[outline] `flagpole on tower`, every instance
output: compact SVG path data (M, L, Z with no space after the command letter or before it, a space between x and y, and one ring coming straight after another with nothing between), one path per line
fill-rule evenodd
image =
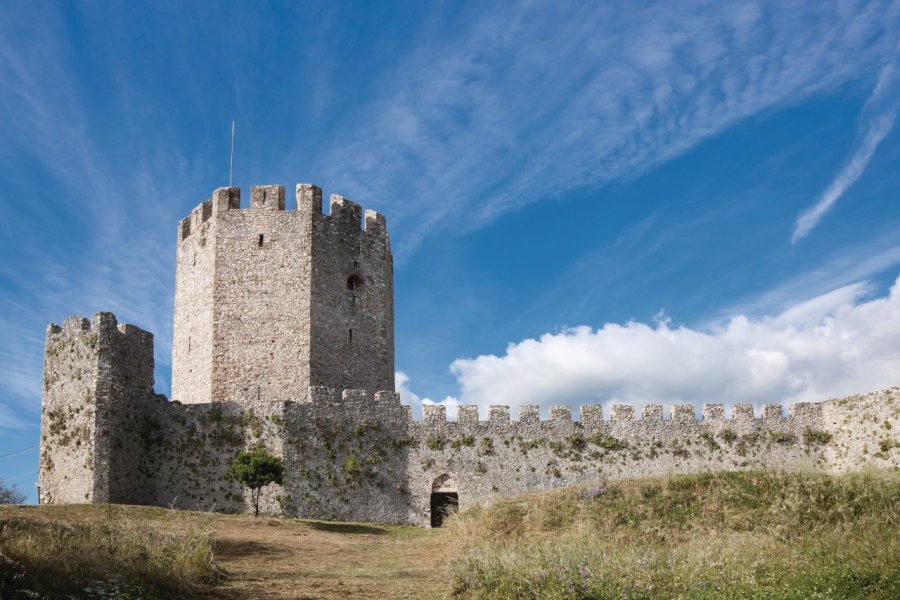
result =
M229 187L232 187L233 165L234 148L235 128L235 121L232 121L231 136L231 151L230 155L229 178Z

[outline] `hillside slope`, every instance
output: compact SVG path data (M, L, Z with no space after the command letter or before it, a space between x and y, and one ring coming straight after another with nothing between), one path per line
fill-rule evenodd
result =
M752 472L716 474L612 482L514 498L461 514L441 530L170 511L157 508L103 505L0 507L0 598L52 597L105 598L444 598L900 598L900 473L890 471L838 476Z
M774 599L843 598L900 599L900 475L895 471L837 476L767 472L722 473L627 481L516 498L461 515L445 532L456 558L451 564L456 595L469 598L770 598Z

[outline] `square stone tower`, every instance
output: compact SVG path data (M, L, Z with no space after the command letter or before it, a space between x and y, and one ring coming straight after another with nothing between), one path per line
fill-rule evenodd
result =
M393 262L384 216L368 209L363 220L362 207L342 197L331 195L329 216L322 213L322 189L310 184L296 185L296 210L286 210L284 186L253 186L249 209L241 209L240 188L219 188L179 223L178 237L173 348L172 400L188 403L222 402L242 398L267 401L306 401L309 386L376 391L394 391L393 296Z

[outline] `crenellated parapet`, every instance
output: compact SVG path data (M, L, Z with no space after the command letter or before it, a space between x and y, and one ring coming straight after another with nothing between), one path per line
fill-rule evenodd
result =
M323 213L322 189L312 184L301 183L296 185L294 207L289 208L286 203L285 185L258 185L251 188L249 208L241 208L241 189L237 187L226 187L216 189L210 198L201 202L184 218L178 223L178 241L182 242L193 234L201 231L204 224L226 213L238 213L250 211L269 211L293 214L300 218L316 215L328 220L341 230L351 232L364 231L368 238L387 240L387 227L385 215L376 211L367 209L343 196L332 193L329 199L329 214Z
M175 311L172 359L172 398L184 403L226 402L233 386L256 385L261 396L273 401L286 401L311 386L370 390L393 389L393 262L385 216L339 195L331 195L324 213L322 188L303 182L295 187L294 201L289 201L283 185L252 186L248 206L238 187L219 188L180 222L176 259Z
M842 470L847 465L900 466L900 454L890 434L890 420L900 413L900 389L853 399L791 404L787 415L782 404L765 404L757 411L752 404L738 403L729 408L721 403L706 403L700 408L687 404L635 406L614 403L606 416L601 404L580 405L577 420L570 405L550 406L544 419L537 405L520 405L515 419L509 406L491 405L481 419L478 405L459 405L457 420L449 420L444 406L423 405L423 419L409 422L409 434L413 442L409 470L413 501L425 519L428 514L428 491L433 482L453 481L463 508L508 496L603 480L728 470L778 469L787 470ZM872 440L880 437L876 453Z
M663 404L644 405L640 410L640 419L636 415L636 409L633 405L611 404L609 417L605 419L602 405L596 404L580 405L578 409L579 418L575 421L572 407L568 405L554 405L549 407L547 419L540 419L540 407L536 405L519 405L517 419L512 419L510 405L490 405L487 412L489 417L485 420L479 419L479 405L462 405L458 407L458 417L454 420L448 419L445 405L424 405L422 423L457 423L463 426L488 423L499 424L519 423L525 425L540 424L544 425L578 423L585 427L607 423L683 423L729 424L764 423L774 424L785 423L811 424L821 419L823 404L804 402L789 405L789 416L785 416L783 404L763 404L758 417L752 404L739 403L731 406L731 416L726 416L725 405L720 403L706 403L698 410L694 405L682 404L672 405L666 416Z

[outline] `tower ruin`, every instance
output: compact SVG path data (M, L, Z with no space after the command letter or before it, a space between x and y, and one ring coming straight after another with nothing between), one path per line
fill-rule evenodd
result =
M360 206L336 194L330 197L330 215L322 214L322 189L310 184L296 185L296 209L286 210L284 186L253 186L249 209L240 209L240 188L219 188L179 223L178 236L173 346L172 399L185 403L225 402L238 394L268 401L304 401L310 386L373 391L394 390L393 291L393 263L384 216L372 210L362 211Z

